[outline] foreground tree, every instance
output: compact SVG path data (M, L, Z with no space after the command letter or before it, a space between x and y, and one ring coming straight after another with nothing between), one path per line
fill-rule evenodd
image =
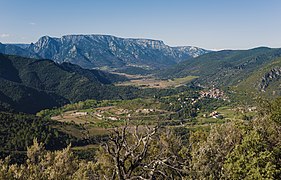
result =
M222 170L226 155L232 151L236 145L240 143L246 128L245 124L241 121L237 122L234 122L218 125L213 126L206 138L206 133L201 132L198 136L199 130L191 135L190 140L192 144L192 153L191 151L192 159L192 170L190 174L191 178L196 179L220 179L222 175Z
M100 151L98 157L100 157L97 163L100 168L100 177L107 179L153 179L158 178L171 179L182 178L187 173L188 161L188 151L182 148L181 140L169 131L162 130L157 127L136 127L133 129L126 126L119 129L115 129L112 133L109 140Z

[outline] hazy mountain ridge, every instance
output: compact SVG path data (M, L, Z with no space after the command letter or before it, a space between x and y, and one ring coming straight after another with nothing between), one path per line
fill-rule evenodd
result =
M50 59L60 63L65 62L70 62L85 68L93 68L106 66L113 68L118 68L126 66L130 66L143 67L151 69L167 67L178 63L179 62L190 59L209 52L211 51L200 48L191 46L171 47L167 45L161 40L143 39L123 38L107 35L67 35L60 38L55 38L47 36L42 36L36 43L28 45L23 45L15 44L16 51L8 51L8 53L0 48L0 53L24 56L26 57Z

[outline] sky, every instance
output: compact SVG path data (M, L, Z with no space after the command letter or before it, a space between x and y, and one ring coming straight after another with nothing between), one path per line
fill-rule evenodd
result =
M121 37L157 39L162 40L167 44L171 46L179 46L190 45L212 50L227 49L247 49L260 46L277 47L281 47L281 0L0 0L0 42L5 43L28 43L35 42L42 36L46 35L54 37L59 37L69 34L106 34Z

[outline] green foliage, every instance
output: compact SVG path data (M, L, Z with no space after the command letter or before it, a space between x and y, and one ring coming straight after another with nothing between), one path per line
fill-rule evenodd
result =
M200 138L206 134L199 135L201 136L196 135L199 139L193 137L192 141L196 143L193 147L191 154L192 156L192 176L197 179L207 178L210 179L219 179L222 174L222 168L225 160L225 156L230 153L236 144L240 143L242 138L245 125L239 123L243 122L239 122L235 123L228 123L220 125L215 125L211 130L209 134L206 139L202 141Z
M79 162L70 150L70 145L66 149L59 151L51 152L45 150L42 143L38 143L35 139L33 146L29 147L27 153L28 158L25 164L19 165L14 164L9 166L9 158L4 161L0 161L0 179L40 179L44 180L51 179L96 179L96 176L94 172L94 166L92 162L87 163L83 161Z
M281 124L281 98L277 98L279 99L274 100L271 105L271 108L270 119L280 124Z
M225 101L221 99L208 98L204 98L202 99L196 104L196 108L199 108L201 112L207 112L209 113L219 108L219 107L226 106L230 104L228 101Z
M259 114L261 116L268 116L270 120L272 120L276 122L277 123L281 124L281 105L280 107L281 101L281 97L279 97L272 101L270 101L260 98L257 100L259 104L259 109L260 107Z
M281 172L277 168L275 164L275 158L273 154L267 146L267 144L264 140L259 133L253 130L246 135L245 135L241 144L237 145L233 151L227 155L224 165L225 177L228 179L275 179L276 175Z

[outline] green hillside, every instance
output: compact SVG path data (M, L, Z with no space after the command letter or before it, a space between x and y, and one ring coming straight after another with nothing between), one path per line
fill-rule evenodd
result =
M40 110L57 106L57 107L70 102L75 102L80 100L93 99L126 99L134 97L134 93L138 89L130 87L115 87L110 83L126 80L127 78L118 75L114 75L96 70L85 70L78 66L67 63L64 63L60 65L50 60L38 60L14 56L4 55L0 54L0 98L1 96L0 110L12 110L21 112L34 113Z
M280 73L281 65L281 58L277 58L272 62L260 68L254 72L247 78L238 84L236 88L239 91L250 92L255 95L257 96L261 96L273 99L281 95L281 89L280 85L281 83L280 79L281 75Z
M190 75L199 76L195 83L205 86L222 86L235 85L242 81L246 78L253 72L276 58L281 56L281 49L274 49L263 47L258 48L247 50L226 50L215 52L210 53L200 56L196 58L191 61L189 60L181 63L172 68L166 70L158 73L157 75L163 78L182 77Z

